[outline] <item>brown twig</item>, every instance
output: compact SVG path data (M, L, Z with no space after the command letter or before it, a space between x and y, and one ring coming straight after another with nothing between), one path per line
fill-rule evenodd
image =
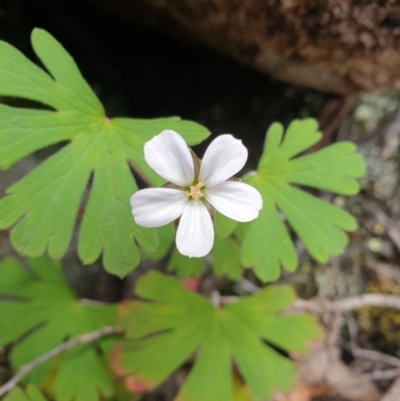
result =
M400 376L400 369L398 368L393 368L395 369L380 370L374 371L364 375L366 376L366 380L390 380L396 378Z
M318 121L323 135L320 141L309 149L306 153L311 153L320 149L328 145L333 142L333 137L335 133L339 127L341 122L346 115L349 111L354 103L355 97L351 95L346 97L338 99L333 99L329 101L323 106L321 111L318 117Z
M381 157L386 160L396 155L400 142L400 109L398 109L391 120L383 130L384 142L384 146L381 153Z
M381 401L396 401L399 399L400 393L400 379L398 378L396 378L398 379L393 383L385 394Z
M400 297L382 294L363 294L332 301L327 299L315 300L310 300L296 299L292 304L291 309L319 314L327 312L336 312L334 311L346 312L365 307L386 307L400 310Z
M251 281L243 277L237 280L237 282L238 286L243 290L248 293L253 294L258 292L259 290L260 292L260 287L259 287Z
M149 187L153 187L153 185L150 181L142 172L131 160L127 160L127 162L132 172L145 184Z
M361 384L373 381L386 380L396 379L396 378L400 377L400 369L396 367L397 368L381 370L376 370L369 373L365 373L360 375L358 380L354 383L353 382L351 386L341 387L342 391L344 389L348 389L360 386Z
M297 298L287 310L287 312L308 312L318 314L322 314L328 312L340 312L342 313L365 307L385 307L400 310L400 297L392 295L380 294L360 294L360 295L334 300L322 299L306 300ZM240 299L240 297L234 296L221 296L220 298L221 304L228 304L236 302Z
M327 334L327 344L331 352L335 352L340 335L341 331L341 326L342 314L339 310L334 311L332 320L330 325L330 329ZM346 282L341 272L342 268L341 263L339 258L332 258L331 262L333 271L337 278L336 281L336 288L338 296L342 299L348 294Z
M354 357L357 358L388 365L395 367L400 368L400 359L391 355L372 350L360 348L356 345L350 343L352 342L340 341L343 348L351 352Z
M374 216L377 221L385 227L389 236L398 249L400 251L400 232L393 223L384 211L380 208L376 202L366 201L365 200L364 205L365 209L372 215Z
M79 335L59 345L42 355L21 367L15 376L14 376L6 383L0 387L0 397L14 388L24 377L28 373L36 367L46 362L52 358L75 346L89 343L106 336L114 334L120 334L124 331L120 327L106 326L97 330L87 333Z
M358 348L353 348L352 351L354 357L384 364L396 367L399 369L400 367L400 359L387 354L382 353L377 351Z
M376 261L371 258L372 259L367 261L366 266L380 275L384 276L400 284L400 266L393 265L386 263Z

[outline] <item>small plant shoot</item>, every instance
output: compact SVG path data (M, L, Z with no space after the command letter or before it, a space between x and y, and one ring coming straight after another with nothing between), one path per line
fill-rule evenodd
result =
M0 202L0 227L13 246L14 257L0 260L0 349L6 350L11 380L0 384L0 395L6 401L124 401L142 399L143 394L183 374L174 401L238 401L237 386L246 389L241 401L268 401L278 392L289 392L297 382L295 356L308 354L310 343L323 335L316 317L295 310L296 293L291 285L273 284L281 277L281 268L293 273L299 264L294 241L299 239L313 259L322 263L343 252L348 242L347 233L357 229L356 219L345 210L319 198L318 189L342 195L355 195L359 190L358 180L365 172L364 161L352 142L336 142L311 153L310 148L322 138L313 118L292 121L285 130L278 122L269 126L257 170L243 175L249 152L237 134L214 133L201 160L190 147L199 144L211 135L203 125L176 117L145 119L109 116L70 55L54 37L42 29L35 29L30 40L41 67L6 42L0 42L0 168L6 170L26 157L46 148L48 157L9 188ZM100 291L91 291L74 276L73 264L83 271L95 263L90 285L115 286L111 299L104 300Z

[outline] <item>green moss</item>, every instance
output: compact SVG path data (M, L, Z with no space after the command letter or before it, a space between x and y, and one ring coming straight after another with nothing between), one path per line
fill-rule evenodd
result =
M372 307L365 307L356 312L360 335L360 339L369 343L374 343L375 347L383 351L390 353L394 352L400 348L400 311L388 308ZM392 282L384 282L382 283L375 283L366 287L365 292L370 293L378 293L400 296L400 285Z
M362 124L363 128L367 131L370 131L376 128L382 119L395 111L399 107L400 101L400 92L394 91L388 94L370 93L364 93L359 96L357 100L357 105L354 114L355 120Z

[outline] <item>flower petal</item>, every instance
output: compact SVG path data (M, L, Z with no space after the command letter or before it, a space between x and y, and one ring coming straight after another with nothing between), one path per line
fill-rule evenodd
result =
M251 186L242 182L232 181L225 181L213 187L208 187L203 190L203 193L208 202L219 212L232 219L241 222L246 222L255 219L262 207L262 198L259 192Z
M207 148L202 161L199 176L199 182L202 182L206 186L213 186L226 180L234 175L243 168L247 160L248 154L246 147L242 144L241 140L235 139L231 134L226 134L217 137Z
M183 187L193 184L194 178L194 163L189 149L183 138L177 133L171 130L164 130L145 144L144 149L145 158L150 167L166 180Z
M135 221L138 225L146 227L159 227L169 223L175 220L181 216L189 199L182 190L179 190L167 188L148 188L136 192L131 198L132 213Z
M206 207L202 201L198 200L191 200L187 205L180 220L176 237L176 245L179 252L183 255L191 257L202 257L208 254L212 248L214 240L214 229L211 217Z

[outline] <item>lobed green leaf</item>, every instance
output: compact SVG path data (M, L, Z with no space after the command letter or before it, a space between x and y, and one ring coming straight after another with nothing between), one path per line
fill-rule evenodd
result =
M204 270L204 262L203 258L190 258L179 253L177 249L173 249L171 256L168 261L167 267L169 272L174 272L179 278L184 279L191 277L199 277L203 274Z
M229 237L234 231L237 226L237 222L217 212L215 214L215 232L216 238L223 239Z
M240 248L238 242L231 238L227 237L222 239L216 239L211 253L211 262L213 273L218 277L225 275L230 279L234 280L240 278L243 273L243 269L240 263Z
M319 335L319 330L312 316L290 315L279 316L279 312L290 304L294 297L293 291L287 286L265 288L256 294L220 308L216 308L206 299L184 288L176 279L152 271L138 280L135 294L147 300L127 302L119 307L119 322L126 331L128 341L118 355L117 362L120 369L130 376L134 375L139 382L146 383L148 389L156 387L195 352L196 360L192 369L175 400L180 401L231 401L233 396L232 358L249 387L252 400L268 399L274 389L288 390L294 382L295 370L293 363L271 347L265 341L287 351L304 351L308 341ZM279 330L286 331L279 337Z
M347 236L344 231L353 231L358 227L355 219L348 213L297 188L293 184L305 185L346 195L358 193L359 186L356 180L364 174L365 170L363 158L355 152L355 145L348 142L337 143L309 155L296 156L317 142L321 136L317 129L317 122L312 119L292 121L283 138L283 127L277 123L272 124L267 133L264 149L256 174L247 177L247 182L259 190L263 198L263 208L258 217L239 232L243 242L241 253L241 262L246 267L253 266L256 274L262 281L273 281L279 277L281 266L288 271L294 271L297 265L297 257L293 243L285 223L287 221L301 239L312 256L323 263L331 256L340 254L347 244Z
M77 216L83 215L78 248L80 258L85 263L91 263L102 254L105 268L110 272L122 277L132 270L139 263L140 257L137 244L146 252L155 252L159 245L156 230L144 229L136 225L131 215L129 199L137 189L130 167L155 185L164 183L145 162L143 151L144 143L165 129L177 130L191 146L200 142L209 135L208 130L198 124L175 117L149 120L120 118L109 119L97 97L83 78L73 59L49 33L36 28L32 35L32 44L36 54L42 61L48 72L41 69L10 45L0 41L0 95L25 98L39 102L54 110L23 109L0 105L0 168L7 168L20 159L46 146L62 143L67 143L59 152L50 157L35 170L7 190L7 196L0 201L0 230L14 226L10 240L20 254L37 257L47 251L52 258L59 259L65 254L71 240ZM88 197L86 210L82 210L82 198Z
M0 304L0 347L19 340L11 349L9 357L12 368L16 370L72 337L95 330L107 325L115 325L115 305L86 304L80 301L63 279L60 265L43 258L30 261L29 268L24 268L12 258L0 263L0 295L7 295ZM30 382L39 386L43 385L51 371L54 381L49 382L58 401L97 401L101 395L108 396L113 393L112 378L95 346L89 344L77 346L63 353L57 360L55 366L53 360L40 364L27 375Z
M34 385L30 384L26 387L26 391L23 390L19 387L14 388L4 399L4 401L46 401L46 400L38 389Z

